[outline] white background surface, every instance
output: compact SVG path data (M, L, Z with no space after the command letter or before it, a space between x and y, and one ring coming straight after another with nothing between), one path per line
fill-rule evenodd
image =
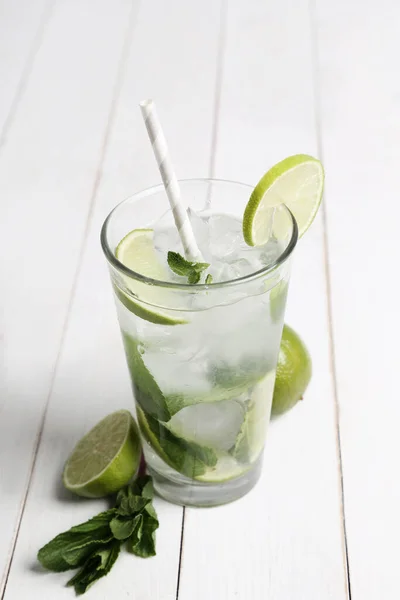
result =
M247 497L228 506L209 510L185 509L156 500L160 521L156 558L146 561L123 553L110 575L88 591L87 598L153 600L399 600L398 543L400 532L398 349L400 292L398 282L398 232L400 173L400 4L395 0L201 0L0 0L0 503L0 598L7 600L72 598L74 592L63 587L68 575L43 574L35 562L36 550L54 535L102 509L103 502L71 500L58 484L63 463L74 443L102 416L121 407L131 408L131 394L106 269L99 245L99 228L108 211L122 198L160 180L137 105L144 96L156 99L179 177L214 176L255 184L267 168L289 153L306 152L321 156L327 172L325 207L296 252L286 320L303 335L314 361L314 376L303 403L271 426L262 481Z

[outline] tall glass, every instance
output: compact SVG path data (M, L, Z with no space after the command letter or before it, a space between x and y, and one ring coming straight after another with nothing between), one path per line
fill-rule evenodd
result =
M292 214L284 205L276 208L269 225L271 238L279 244L279 254L272 263L253 273L228 282L191 285L151 279L129 269L116 258L115 251L120 241L133 229L149 229L168 209L168 201L163 186L157 186L132 196L117 206L106 219L101 232L102 247L108 262L134 395L146 462L159 494L172 502L187 505L208 506L221 504L237 499L249 491L259 478L268 423L270 418L276 367L283 325L291 255L297 241L297 226ZM241 219L252 190L248 185L218 180L186 180L180 182L182 195L196 212L207 207L212 213L234 215Z

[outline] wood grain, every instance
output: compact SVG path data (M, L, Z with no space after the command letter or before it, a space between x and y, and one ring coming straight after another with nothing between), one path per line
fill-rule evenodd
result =
M228 506L207 510L187 509L186 514L179 599L184 600L248 598L252 599L341 600L348 598L341 507L341 493L330 358L322 225L320 217L299 245L294 261L287 320L304 337L313 358L313 379L303 402L290 413L272 423L269 431L263 476L256 488L245 498ZM313 82L311 31L307 2L270 4L260 1L249 4L243 0L232 0L228 7L219 121L214 171L218 177L240 180L254 184L267 169L281 158L296 152L317 152Z
M31 71L37 52L43 38L44 31L50 17L53 0L20 0L14 3L7 0L0 0L0 80L1 84L0 105L0 146L4 143L6 134L21 98Z
M168 5L162 0L152 0L141 5L137 12L121 84L86 239L64 341L54 382L32 484L27 502L5 595L6 600L28 597L33 600L45 597L68 598L72 591L63 587L66 575L37 574L35 567L36 549L58 532L102 509L104 502L75 501L63 493L59 483L63 463L77 439L102 416L121 407L132 408L132 399L105 261L100 249L99 234L103 219L115 204L129 194L159 181L159 176L138 106L143 97L154 97L180 177L207 174L211 148L220 8L219 3L209 0L196 7L180 0ZM157 500L156 504L161 524L157 538L157 557L147 561L124 553L110 575L89 592L96 598L130 597L142 600L175 600L180 550L182 508Z
M317 0L316 5L316 23L318 34L318 64L321 101L322 149L327 175L326 202L328 222L329 267L331 276L332 310L342 446L346 523L348 538L352 600L398 599L400 586L397 575L398 541L400 534L398 460L400 445L398 430L400 407L396 393L398 366L397 337L400 330L400 292L397 282L399 205L397 195L399 184L400 130L398 60L400 49L399 27L400 7L395 1L365 2L361 10L341 0L333 5L327 0Z
M35 58L19 107L15 114L0 156L0 194L2 198L1 245L3 287L0 301L3 326L3 358L5 377L1 402L0 441L0 483L2 503L2 534L0 542L0 561L3 587L5 582L38 441L43 413L50 391L91 197L113 94L115 79L131 7L127 1L100 0L94 14L91 1L64 1L57 2ZM90 45L87 38L90 30Z

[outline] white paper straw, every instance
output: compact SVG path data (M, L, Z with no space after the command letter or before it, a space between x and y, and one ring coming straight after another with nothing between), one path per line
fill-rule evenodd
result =
M195 239L187 211L181 199L180 188L173 168L165 138L158 118L153 100L149 99L140 103L141 110L156 159L173 214L176 226L180 236L186 258L192 261L203 261L202 256Z

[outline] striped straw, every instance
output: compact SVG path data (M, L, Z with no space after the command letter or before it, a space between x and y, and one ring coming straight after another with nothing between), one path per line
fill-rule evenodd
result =
M140 103L141 110L156 159L173 214L176 226L180 236L186 258L192 261L203 261L202 256L195 239L187 211L181 199L180 188L171 161L167 145L157 114L155 105L152 99L148 99Z

